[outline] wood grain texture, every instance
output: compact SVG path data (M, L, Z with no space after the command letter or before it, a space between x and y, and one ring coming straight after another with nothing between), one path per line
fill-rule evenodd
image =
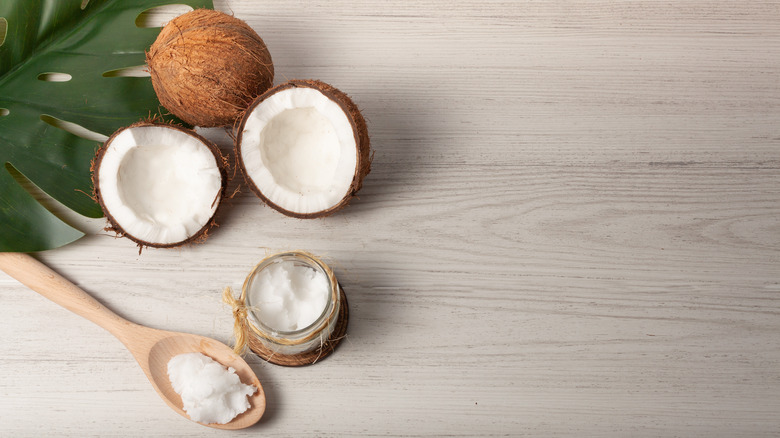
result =
M347 292L350 305L349 334L332 356L311 367L291 369L248 358L266 391L267 411L256 427L230 435L301 436L778 436L780 427L780 1L435 1L329 2L236 0L217 2L217 7L247 21L264 39L274 60L278 80L318 78L347 92L362 109L376 154L359 199L331 218L309 221L287 218L264 206L245 188L218 213L219 226L205 244L177 250L146 250L139 256L133 243L98 231L102 223L72 219L93 233L73 245L37 256L121 315L144 325L230 340L231 311L219 301L224 285L238 289L251 268L269 251L303 249L325 257ZM214 436L222 434L181 419L161 402L122 345L90 323L72 316L0 273L0 296L4 310L0 333L0 436ZM203 131L228 152L231 141L219 130Z

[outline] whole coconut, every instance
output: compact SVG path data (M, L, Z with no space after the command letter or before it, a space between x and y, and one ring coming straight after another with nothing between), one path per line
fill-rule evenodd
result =
M271 57L264 42L254 30L243 21L219 11L200 9L182 15L172 20L164 27L146 55L146 59L154 89L162 105L172 113L189 124L205 127L232 125L253 101L257 97L272 86L274 73Z

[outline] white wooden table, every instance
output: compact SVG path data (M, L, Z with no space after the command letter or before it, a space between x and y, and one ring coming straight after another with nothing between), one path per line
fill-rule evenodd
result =
M205 244L174 250L138 250L131 242L100 231L103 222L72 219L91 234L71 246L35 255L127 318L146 325L231 340L232 314L219 300L223 286L239 288L250 268L269 251L304 248L329 259L348 295L351 313L348 337L331 357L311 367L290 369L248 358L267 391L268 412L256 427L232 434L186 421L163 404L127 351L110 334L54 305L0 272L0 436L480 436L770 436L780 434L780 1L727 0L667 2L645 1L328 1L236 0L215 5L249 22L267 42L275 63L278 79L319 78L348 92L364 110L376 155L359 200L332 218L304 221L287 218L262 205L247 189L222 208L217 228ZM217 129L205 132L229 151L231 141Z

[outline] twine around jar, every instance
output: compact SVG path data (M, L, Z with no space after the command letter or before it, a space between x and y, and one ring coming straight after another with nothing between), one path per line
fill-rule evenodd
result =
M224 303L230 305L232 309L234 321L234 326L233 330L234 334L235 342L233 349L236 354L242 355L245 353L247 346L248 327L247 312L243 295L238 298L234 297L232 289L228 286L223 291L222 299Z

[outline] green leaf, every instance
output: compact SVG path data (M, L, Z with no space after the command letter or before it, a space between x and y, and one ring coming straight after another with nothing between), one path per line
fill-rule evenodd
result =
M90 164L102 136L109 135L117 129L159 112L160 108L149 78L104 76L104 72L143 64L145 52L157 36L159 29L136 27L135 20L144 10L167 4L185 4L194 8L213 7L210 0L0 0L0 165L0 212L0 251L29 252L55 248L74 241L83 235L54 216L21 187L11 173L11 166L47 194L65 206L87 217L102 217L102 211L91 197ZM84 127L74 136L71 126Z

